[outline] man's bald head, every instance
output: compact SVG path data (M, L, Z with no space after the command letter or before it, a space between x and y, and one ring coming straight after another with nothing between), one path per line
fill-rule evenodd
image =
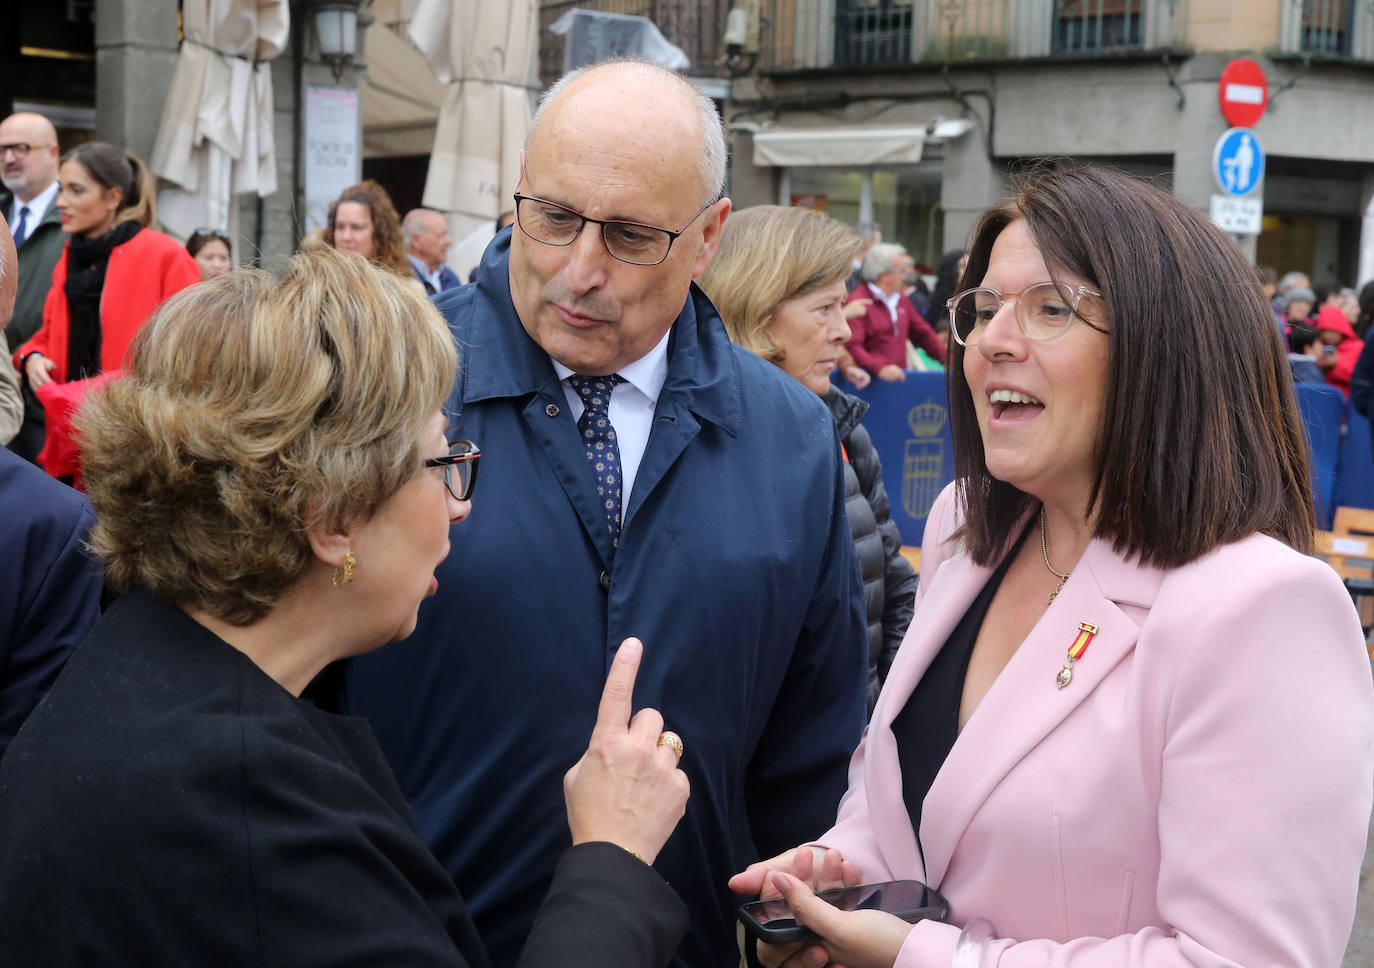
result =
M724 175L724 135L715 107L674 73L644 61L615 61L566 76L544 98L523 154L519 230L511 235L509 277L512 300L528 335L553 359L581 374L606 375L644 357L665 337L688 299L692 279L702 274L713 256L731 203L719 193ZM576 230L572 239L545 241L571 225ZM572 223L574 214L603 223Z
M0 216L0 331L10 323L12 317L17 293L18 277L17 251L7 224L4 218Z
M22 202L27 202L48 188L56 179L60 152L56 130L50 121L41 115L28 112L20 112L7 117L0 124L0 181Z
M643 115L651 124L672 121L682 126L682 141L663 145L665 155L677 151L694 158L700 189L700 205L720 197L724 194L727 155L724 128L714 103L678 74L646 59L622 58L586 66L566 74L542 94L525 143L526 154L547 122L565 110L588 111L594 117L613 119L629 131L636 127L636 115Z

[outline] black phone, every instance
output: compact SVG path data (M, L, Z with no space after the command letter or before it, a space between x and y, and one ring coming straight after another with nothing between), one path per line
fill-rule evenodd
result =
M816 896L843 910L880 910L912 923L925 919L943 919L948 914L948 904L937 891L916 880L897 880L820 892ZM749 936L769 944L780 944L817 939L817 935L804 925L798 924L785 897L747 902L739 906L738 916Z

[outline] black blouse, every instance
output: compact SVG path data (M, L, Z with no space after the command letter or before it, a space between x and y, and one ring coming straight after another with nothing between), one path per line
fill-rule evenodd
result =
M903 796L923 859L924 855L919 833L924 799L958 736L958 720L964 682L970 657L988 609L1010 565L1029 532L1028 528L995 570L922 676L903 709L893 719L891 727L896 743L902 782Z

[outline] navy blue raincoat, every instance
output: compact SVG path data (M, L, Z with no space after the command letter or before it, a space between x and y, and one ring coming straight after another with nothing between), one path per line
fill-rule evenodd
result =
M355 660L346 671L345 709L369 718L427 841L463 892L496 968L513 964L569 837L560 782L588 743L606 673L619 642L632 635L645 642L634 707L655 706L684 740L691 795L685 816L655 865L689 906L692 927L676 963L705 968L737 962L728 877L753 861L816 837L830 826L846 784L846 764L864 726L867 655L861 584L845 510L840 453L831 416L819 397L772 365L731 344L713 305L694 285L670 337L668 369L648 444L624 512L619 549L614 556L576 426L548 356L528 337L517 316L507 286L508 232L489 247L474 284L440 294L435 301L452 328L464 363L450 402L451 435L476 440L483 452L472 514L452 531L452 553L438 571L439 593L421 608L418 629L407 641Z

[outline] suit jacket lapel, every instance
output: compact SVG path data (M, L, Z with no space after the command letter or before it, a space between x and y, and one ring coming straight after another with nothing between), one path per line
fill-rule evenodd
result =
M1092 541L1067 583L1001 672L963 730L934 781L924 803L921 830L928 884L938 885L943 880L954 848L979 808L1012 768L1065 720L1088 697L1134 647L1140 628L1117 603L1150 607L1163 572L1124 562L1104 540ZM1055 681L1082 622L1098 628L1082 657L1073 664L1072 681L1062 690ZM970 602L982 585L981 581L966 598Z
M547 409L551 404L564 409L567 405L561 382L553 375L548 382L528 400L521 412L531 433L539 442L554 472L588 537L595 547L604 567L609 569L614 558L606 522L606 513L595 490L594 474L585 457L583 443L579 434L569 431L571 416L565 412L555 419L548 418Z
M903 710L924 673L995 569L990 566L979 566L962 554L941 563L922 598L931 604L921 613L921 621L910 627L892 667L869 728L871 738L882 737L882 742L868 742L870 763L864 772L871 787L868 798L874 829L893 832L879 843L889 870L922 870L922 858L903 798L900 764L891 727L893 719Z
M506 398L520 411L532 437L537 440L605 569L614 561L604 511L595 490L594 475L585 458L583 444L568 410L568 401L548 355L529 336L515 311L507 280L509 233L500 233L489 246L477 273L478 286L449 290L436 296L435 303L450 321L463 362L449 407L456 421L471 404Z
M652 429L628 500L622 506L622 534L629 528L638 511L707 422L732 437L738 437L743 427L742 387L733 347L715 310L703 292L693 282L687 299L674 323L668 349L668 370L659 397Z

